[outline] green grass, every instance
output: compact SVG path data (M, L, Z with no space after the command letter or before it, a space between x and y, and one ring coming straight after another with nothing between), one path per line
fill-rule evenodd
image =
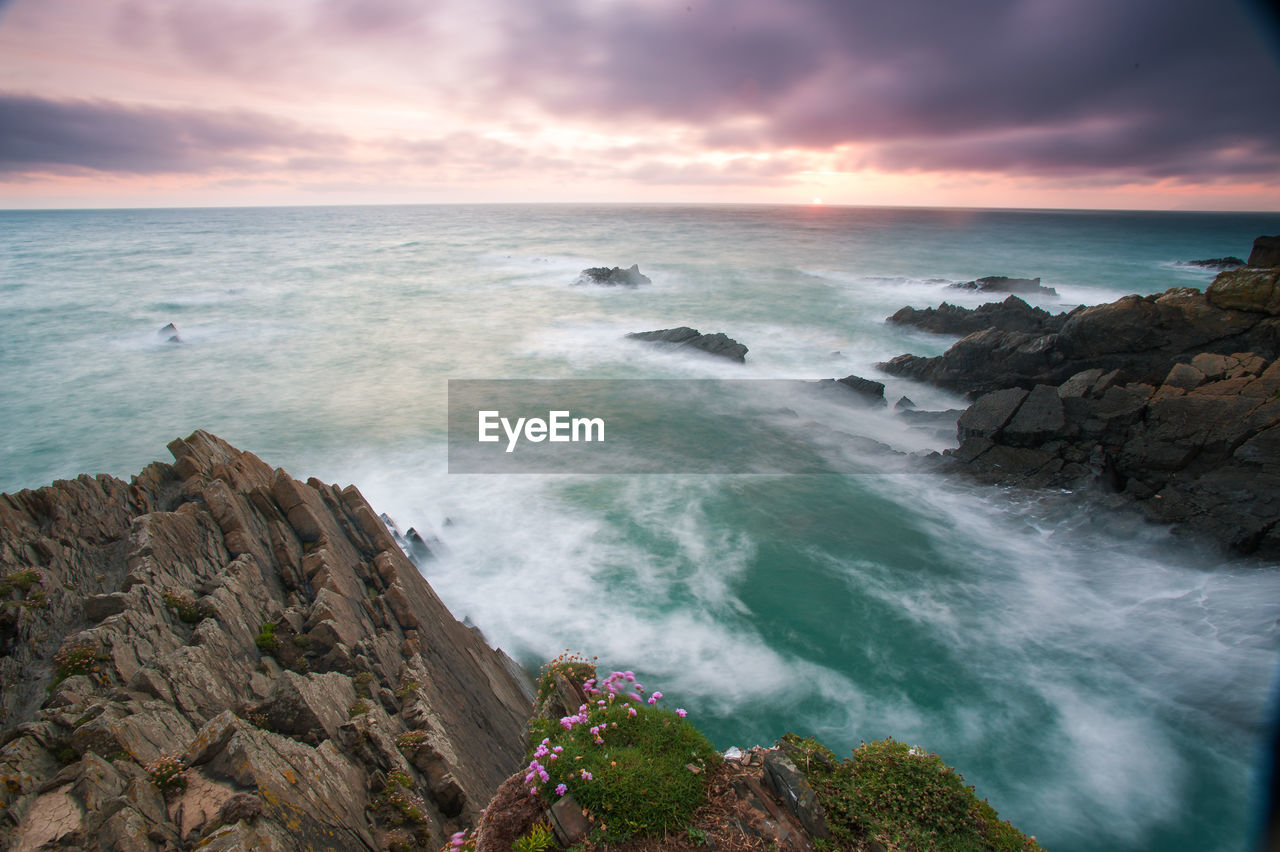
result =
M7 594L16 588L25 594L32 586L43 582L43 577L40 571L33 569L26 569L13 572L0 578L0 594Z
M280 641L276 634L276 624L272 622L267 622L262 625L259 633L255 640L256 646L264 653L274 656L280 646Z
M705 802L706 769L717 765L721 757L704 735L674 712L608 692L592 696L588 714L577 714L568 730L560 720L536 719L531 723L531 785L550 803L559 798L557 787L562 784L596 822L605 841L619 841L634 836L659 836L684 829L697 808ZM533 767L536 763L549 777L544 781Z
M943 852L1008 852L1040 849L1036 842L1005 822L985 800L980 800L958 772L945 764L938 756L890 739L860 745L848 760L840 761L817 741L787 734L782 741L817 794L835 839L850 845L874 839L891 850L939 850Z

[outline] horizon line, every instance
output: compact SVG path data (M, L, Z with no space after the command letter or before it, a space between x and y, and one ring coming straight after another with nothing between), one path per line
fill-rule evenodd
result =
M41 207L0 207L0 213L46 213L192 210L321 209L390 207L679 207L762 208L924 210L985 212L1067 213L1135 213L1280 215L1280 207L1273 209L1207 209L1185 208L974 206L966 205L874 204L827 202L651 201L473 201L375 202L293 204L210 204L195 202L188 204L165 205Z

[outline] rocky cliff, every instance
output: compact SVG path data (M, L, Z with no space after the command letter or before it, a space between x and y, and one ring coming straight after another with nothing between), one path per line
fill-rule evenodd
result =
M524 734L532 699L528 677L510 659L452 617L357 490L311 481L304 483L205 432L171 443L174 464L155 462L128 483L108 476L87 477L0 497L0 727L0 846L15 849L333 849L439 848L450 833L473 825L489 798L524 755Z
M902 309L888 320L938 332L968 333L941 356L926 358L907 354L880 365L886 372L936 384L968 395L976 400L958 419L959 448L945 453L944 465L992 483L1034 488L1080 489L1093 486L1144 509L1153 519L1218 542L1234 552L1273 558L1280 556L1280 288L1280 267L1258 267L1257 262L1273 260L1274 237L1257 240L1248 266L1222 271L1205 292L1183 287L1147 297L1134 296L1052 317L1013 298L972 310L942 304L937 310Z

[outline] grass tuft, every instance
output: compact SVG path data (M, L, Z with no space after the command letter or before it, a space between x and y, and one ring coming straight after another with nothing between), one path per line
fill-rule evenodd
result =
M943 852L1029 852L1040 849L1034 838L1026 836L1000 817L985 800L980 800L958 772L945 764L938 755L889 739L862 744L848 760L840 761L818 741L787 734L782 742L819 797L834 837L842 843L856 846L874 840L890 851L928 849Z

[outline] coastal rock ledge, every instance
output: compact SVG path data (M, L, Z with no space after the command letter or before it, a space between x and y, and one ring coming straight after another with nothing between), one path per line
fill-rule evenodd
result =
M358 491L310 480L304 483L203 431L168 446L176 461L152 463L128 483L110 476L83 477L0 497L0 848L12 849L380 850L390 848L440 848L452 832L474 826L485 805L522 756L533 694L527 676L511 659L453 618Z

